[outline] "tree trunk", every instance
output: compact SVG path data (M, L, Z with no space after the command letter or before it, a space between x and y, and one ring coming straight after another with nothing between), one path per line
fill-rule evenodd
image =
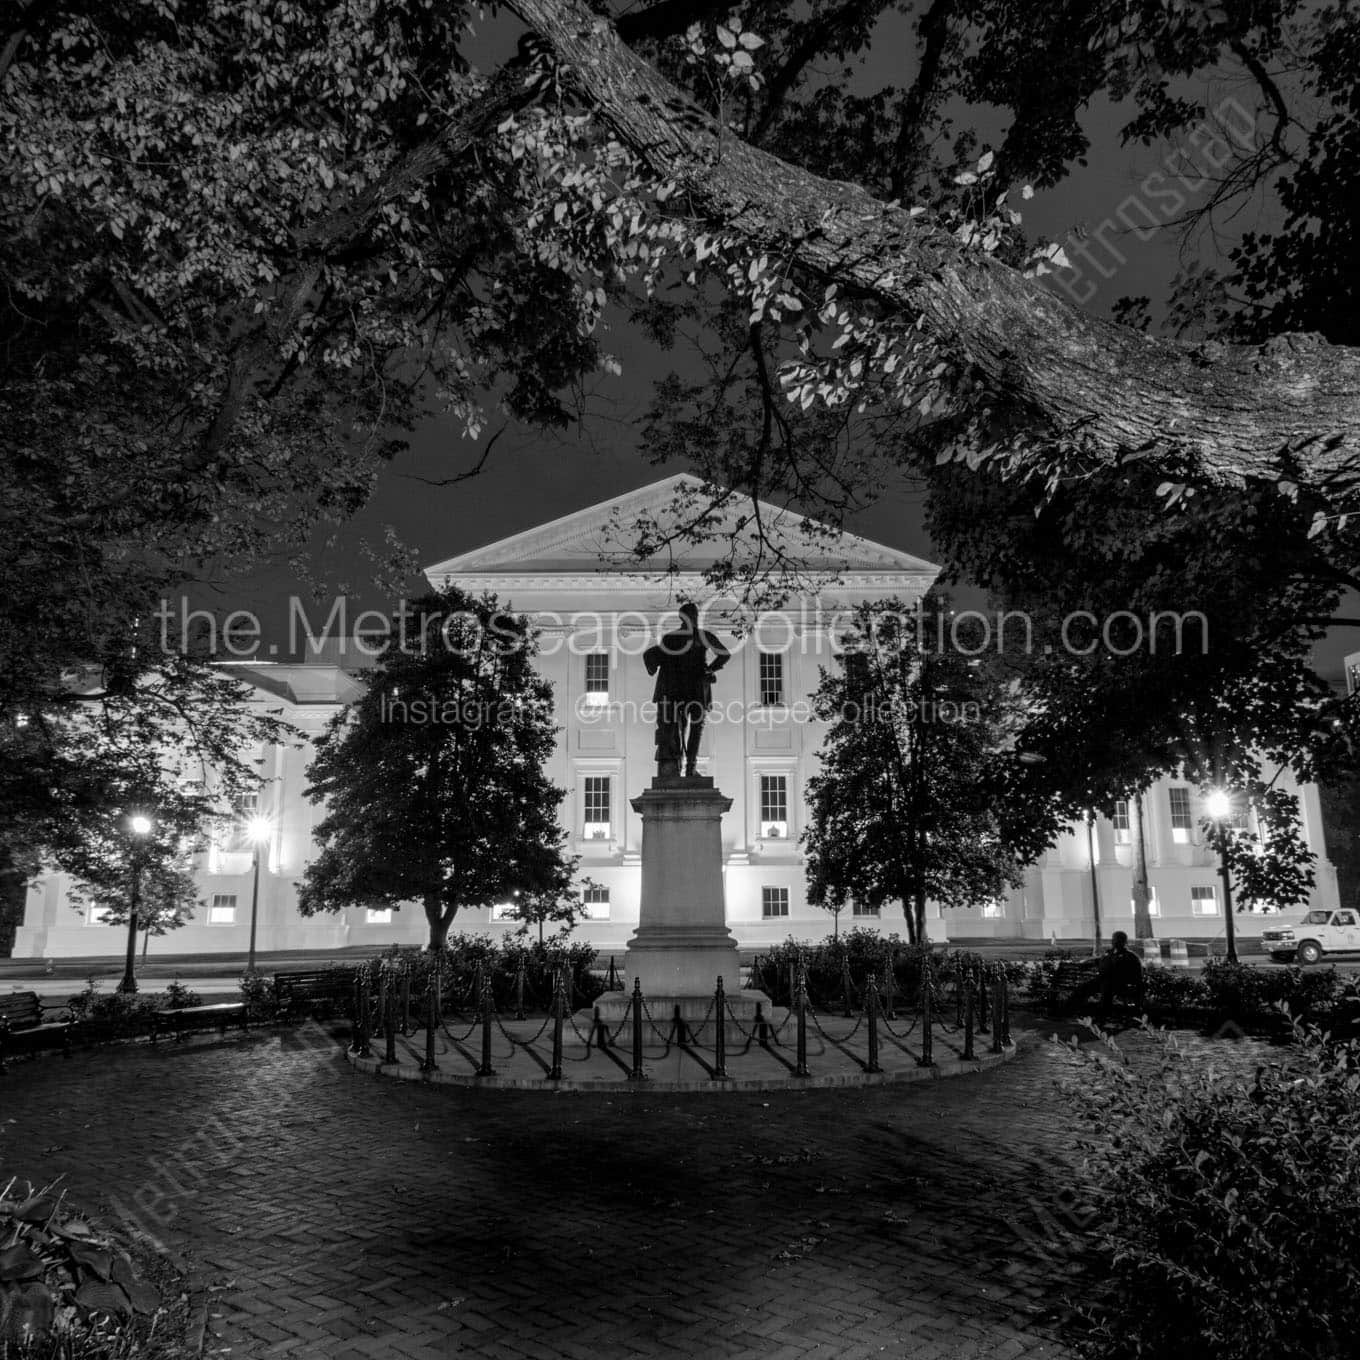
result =
M954 356L1029 416L1040 436L1079 429L1084 450L1110 463L1122 454L1177 450L1192 457L1198 477L1279 479L1283 449L1295 464L1292 479L1312 482L1342 470L1360 454L1360 352L1305 335L1278 337L1260 346L1196 343L1153 337L1084 313L1044 284L962 244L906 206L885 205L857 185L824 179L738 140L623 43L612 27L581 0L508 0L508 7L553 48L570 83L598 117L659 178L679 186L668 200L707 229L722 229L755 250L879 303L903 322L917 324L941 354Z
M1150 888L1148 876L1143 800L1139 793L1131 801L1133 837L1132 864L1132 891L1135 938L1140 940L1153 938L1154 934L1149 907L1150 899Z
M902 902L909 943L913 945L917 942L917 933L914 909L910 899L903 897Z
M926 925L926 895L924 891L918 891L914 901L915 935L916 942L922 947L929 943Z
M429 932L427 951L438 952L446 947L448 933L457 911L457 905L444 907L442 899L437 894L427 894L423 904Z

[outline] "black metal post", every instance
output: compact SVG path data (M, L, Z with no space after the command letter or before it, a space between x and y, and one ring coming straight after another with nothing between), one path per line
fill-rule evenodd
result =
M999 980L993 980L993 1017L991 1053L1001 1053L1003 1047L1001 984Z
M977 992L978 1011L976 1027L976 1032L983 1035L990 1033L988 1007L987 980L985 970L982 964L977 964L978 985Z
M644 1080L643 1063L643 1036L642 1032L643 1012L643 1000L639 978L635 978L631 1002L632 1018L632 1065L628 1075L629 1080Z
M871 973L866 982L866 995L865 999L868 1029L867 1034L868 1052L867 1056L866 1073L877 1073L881 1071L879 1062L878 1025L878 990L875 976Z
M260 879L261 839L255 835L253 841L254 849L252 894L247 969L247 975L254 975L256 971L256 944Z
M370 1040L370 985L367 970L363 969L360 974L357 984L358 990L355 1047L356 1055L361 1058L369 1059L373 1057Z
M1003 1047L1008 1047L1012 1043L1009 1018L1009 987L1008 978L1003 963L1000 975L1000 1015L999 1028Z
M841 981L844 995L843 1000L843 1018L851 1018L853 1014L852 987L848 954L843 950L842 955Z
M482 1025L481 1048L481 1062L475 1074L479 1077L488 1077L494 1075L491 1057L491 1035L493 1011L493 1003L491 979L489 969L479 964L481 1016Z
M964 971L962 966L956 966L955 973L955 1026L961 1028L963 1021L963 979Z
M800 959L797 977L797 983L795 995L796 1017L796 1053L795 1076L805 1077L809 1075L807 1059L807 1028L806 1019L807 999L805 973L805 968Z
M975 1060L974 1041L974 983L972 977L968 976L964 981L965 1000L964 1013L964 1047L962 1056L965 1061Z
M410 969L408 965L403 964L401 978L401 999L402 1015L400 1029L402 1036L406 1037L412 1032L413 1028L411 1021L411 986Z
M397 1022L396 1023L397 995L395 987L390 980L386 990L386 1003L384 1013L385 1039L385 1048L384 1063L395 1065L398 1060L396 1050Z
M421 1067L421 1072L430 1073L436 1071L435 1048L436 1015L437 1011L436 991L433 985L434 975L431 973L431 985L427 986L426 998L425 1055Z
M714 1002L716 1027L715 1036L715 1059L713 1075L715 1079L725 1079L727 1075L725 1062L726 1058L726 1038L725 1034L726 1002L723 980L720 975L717 980Z
M559 966L554 968L553 979L552 1014L553 1020L552 1055L549 1079L560 1080L563 1075L563 997L562 970Z
M674 1006L672 1021L672 1033L677 1044L685 1045L689 1040L689 1036L679 1003Z
M518 958L515 986L515 1019L521 1022L524 1018L525 955L521 952Z
M889 1020L896 1019L895 1002L896 985L895 980L895 956L891 944L885 950L885 980L883 1006L884 1015Z
M601 1017L599 1007L595 1006L593 1010L590 1034L587 1044L587 1050L593 1039L598 1049L603 1050L609 1046L609 1038L608 1029Z
M769 1025L763 1011L763 1002L756 1002L756 1013L754 1023L757 1040L763 1047L768 1047L769 1041Z
M1225 937L1226 957L1228 961L1237 962L1238 956L1236 946L1228 850L1227 851L1228 838L1226 821L1219 821L1218 826L1218 846L1220 861L1220 874L1223 886L1225 922Z
M923 1067L933 1067L933 1021L928 966L923 959L922 982L922 1006L921 1013L922 1035L922 1053L917 1065Z

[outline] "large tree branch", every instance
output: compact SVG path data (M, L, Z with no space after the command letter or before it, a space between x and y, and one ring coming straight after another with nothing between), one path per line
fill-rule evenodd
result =
M1360 354L1302 334L1261 346L1190 344L1149 336L1085 314L1046 287L848 183L828 181L726 136L717 160L712 136L681 117L688 103L671 84L623 45L609 25L577 0L509 0L509 8L552 46L596 115L659 176L678 181L691 208L769 253L794 257L803 270L852 288L919 322L938 344L966 358L998 396L1020 402L1061 430L1079 431L1091 451L1108 462L1132 450L1181 449L1208 478L1279 477L1277 459L1287 451L1305 478L1333 473L1360 455Z

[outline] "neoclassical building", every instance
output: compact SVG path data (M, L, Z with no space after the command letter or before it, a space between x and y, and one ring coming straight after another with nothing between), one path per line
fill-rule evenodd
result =
M731 510L719 533L701 545L675 541L651 560L636 561L624 549L638 524L664 525L678 495L694 494L700 483L682 474L427 567L430 585L487 593L535 620L541 641L537 666L553 685L561 734L549 774L567 793L561 812L583 877L592 881L577 930L606 953L620 953L638 920L641 820L629 804L654 774L651 686L640 653L676 620L676 605L686 597L704 602L703 626L723 637L733 655L715 683L715 709L705 730L700 766L733 801L723 824L727 921L743 947L755 951L790 936L816 940L832 930L829 914L808 904L799 838L805 827L804 788L817 767L823 732L807 703L823 666L833 665L832 637L855 603L894 596L912 607L931 586L939 569L919 557L857 537L809 535L799 516L766 504L760 513L766 550L782 545L801 562L799 588L777 609L747 612L705 584L704 570L721 557L758 549L750 517ZM426 928L419 906L305 918L296 911L296 883L314 850L312 831L322 813L304 798L310 741L357 691L371 650L344 636L319 639L304 662L244 663L237 672L255 686L259 703L294 725L305 741L260 752L265 777L256 811L269 822L258 871L257 933L260 951L423 943ZM1098 904L1103 934L1131 923L1130 866L1134 828L1131 809L1121 808L1114 819L1072 829L1028 874L1022 889L969 911L932 912L931 935L936 939L1090 937ZM1200 841L1196 790L1164 780L1145 796L1143 819L1158 936L1215 937L1224 930L1215 855ZM253 848L229 838L209 846L196 860L204 904L189 924L150 945L152 953L245 952L256 879ZM53 873L32 884L14 955L44 957L118 953L123 931L71 906L65 876ZM1320 856L1314 906L1336 903L1336 878L1325 858L1316 789L1300 790L1306 834ZM452 929L496 934L515 931L512 902L462 913ZM840 923L906 935L900 907L875 915L846 913ZM1244 934L1260 928L1259 919L1239 918Z

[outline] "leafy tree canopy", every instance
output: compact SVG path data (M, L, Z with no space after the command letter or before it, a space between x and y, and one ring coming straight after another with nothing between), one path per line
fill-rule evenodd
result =
M298 909L307 915L357 906L398 908L414 901L425 910L431 948L441 948L458 910L517 900L527 919L564 917L548 907L570 900L576 860L566 854L566 836L556 817L565 792L551 784L543 767L557 746L551 689L532 667L533 647L526 621L499 608L495 599L448 590L409 604L373 670L364 673L365 694L335 718L318 745L307 796L327 809L314 834L321 850L302 881Z

